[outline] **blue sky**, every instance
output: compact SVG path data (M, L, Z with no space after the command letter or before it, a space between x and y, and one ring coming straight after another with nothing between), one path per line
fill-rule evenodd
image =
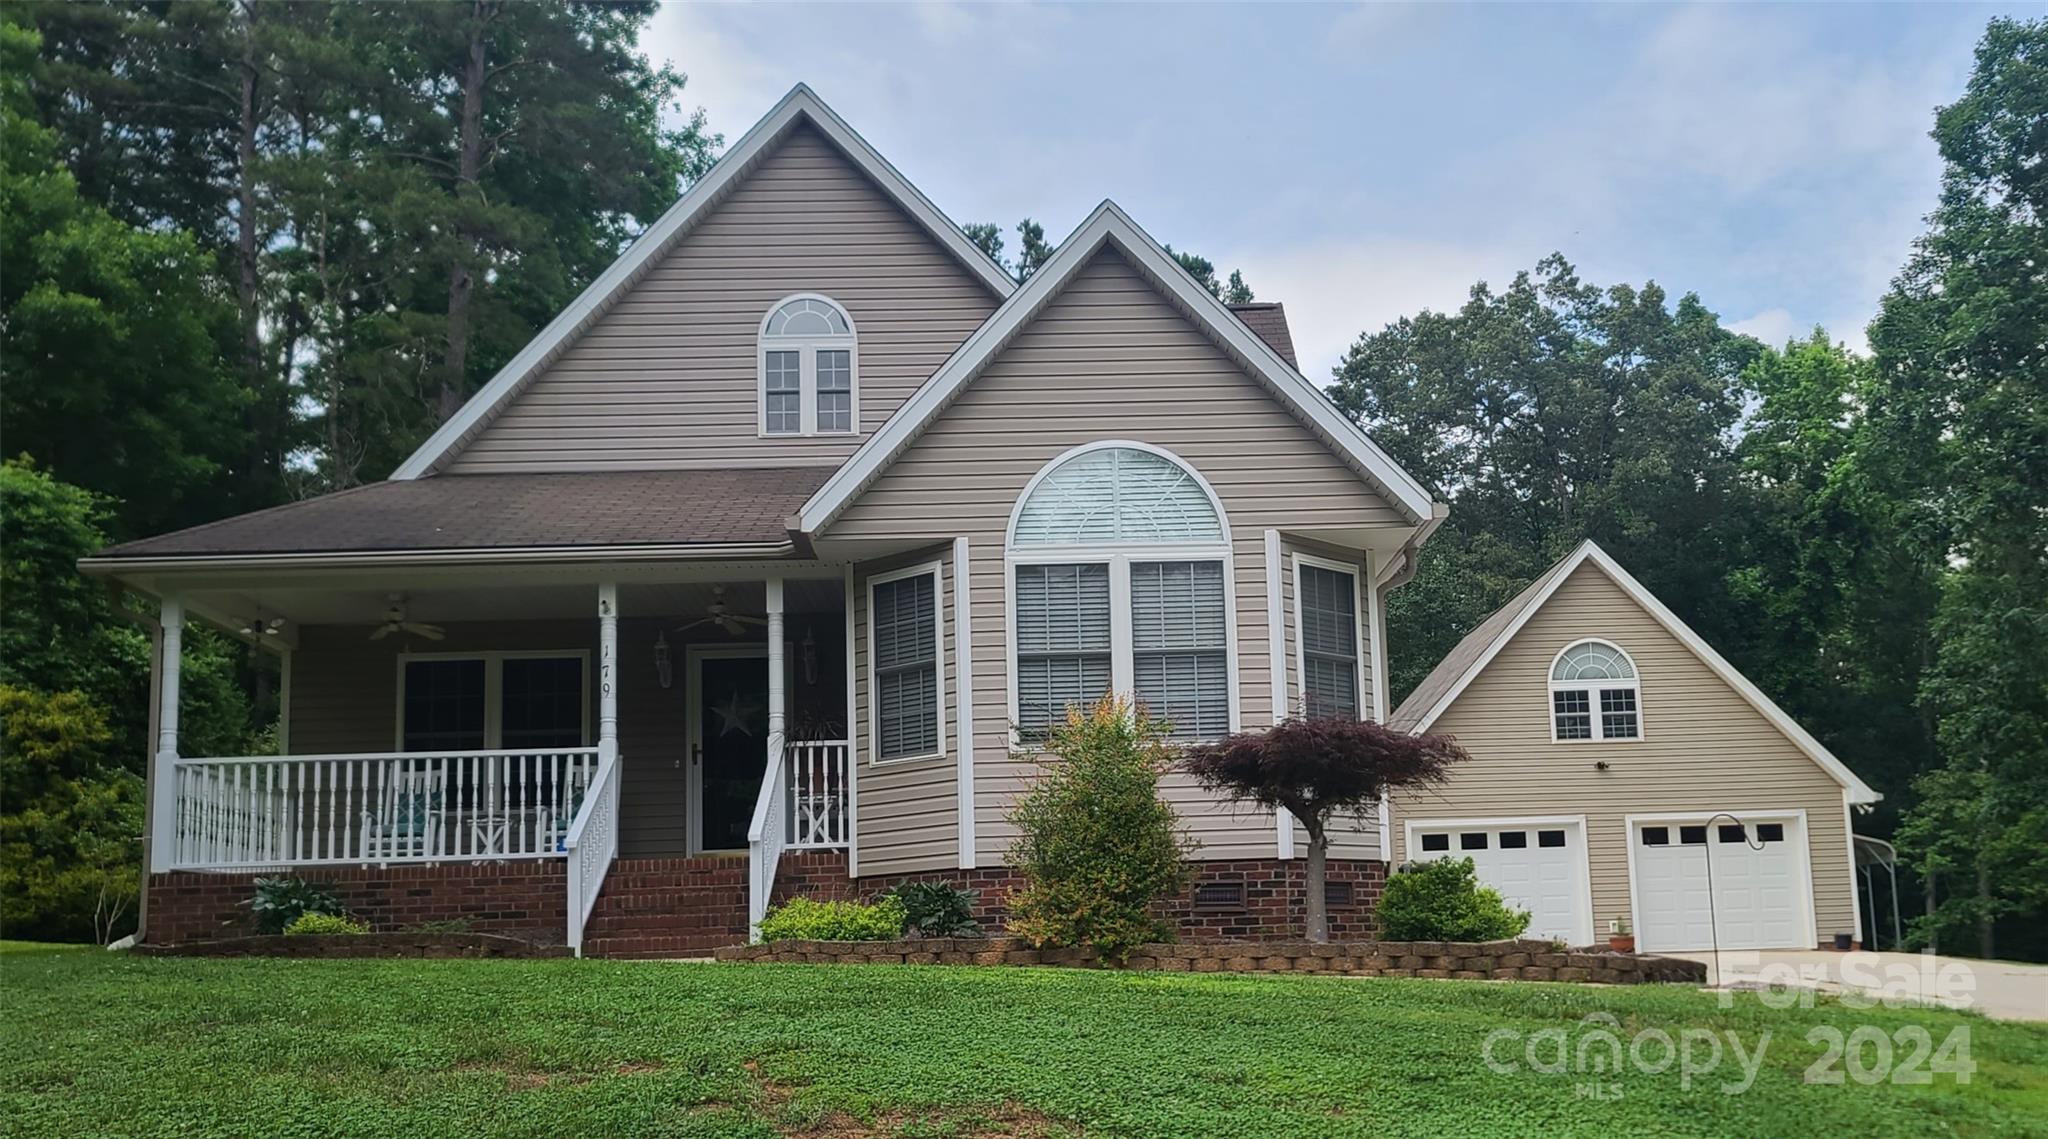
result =
M1049 237L1063 237L1104 197L1115 199L1157 238L1243 270L1261 299L1285 301L1306 372L1320 378L1359 333L1421 309L1455 307L1478 278L1500 283L1555 249L1598 284L1654 279L1672 292L1696 291L1729 324L1777 343L1818 323L1853 347L1935 200L1940 162L1928 135L1934 107L1954 100L1968 76L1972 46L1991 15L2039 13L2040 5L1571 6L1511 5L728 5L666 4L643 45L691 76L684 102L706 108L714 128L735 139L799 79L809 83L957 222L1041 220Z

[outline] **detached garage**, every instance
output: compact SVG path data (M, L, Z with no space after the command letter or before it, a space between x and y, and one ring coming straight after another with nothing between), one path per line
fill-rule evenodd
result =
M1395 863L1445 857L1471 857L1479 877L1533 917L1528 934L1591 945L1626 921L1643 951L1812 948L1861 930L1851 851L1852 815L1879 797L1601 550L1588 541L1471 632L1389 717L1390 726L1454 736L1474 758L1454 772L1449 785L1393 802Z

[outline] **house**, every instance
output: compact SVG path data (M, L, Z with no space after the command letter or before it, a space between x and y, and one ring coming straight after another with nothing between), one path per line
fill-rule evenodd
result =
M1610 921L1629 919L1641 951L1812 948L1864 929L1855 875L1851 813L1879 796L1590 540L1564 558L1462 640L1389 717L1391 727L1453 735L1472 755L1444 788L1396 797L1390 836L1396 862L1446 856L1472 858L1479 876L1532 915L1531 933L1580 945L1607 934Z
M333 883L353 909L384 925L462 918L478 929L549 933L588 953L694 953L743 937L779 889L873 890L920 876L1002 886L1009 806L1031 769L1016 753L1069 704L1112 688L1137 694L1191 740L1270 723L1293 709L1384 716L1383 609L1446 509L1324 398L1295 365L1281 308L1223 305L1119 209L1107 201L1020 287L809 89L799 86L386 481L106 549L82 565L159 604L144 923L153 942L215 937L240 913L254 875L286 869ZM1191 932L1259 936L1298 930L1300 829L1175 778L1168 792L1199 843L1199 884L1174 908ZM283 681L279 756L191 756L179 748L178 649L186 621L206 621L280 655ZM1334 925L1363 923L1390 854L1384 816L1350 824L1333 851Z

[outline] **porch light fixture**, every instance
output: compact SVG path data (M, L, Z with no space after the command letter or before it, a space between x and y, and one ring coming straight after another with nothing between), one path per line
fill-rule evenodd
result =
M658 632L654 648L654 660L660 687L666 689L671 688L673 677L669 646L664 632Z
M247 637L270 636L278 636L285 622L283 617L265 617L259 614L242 623L238 631L240 635Z

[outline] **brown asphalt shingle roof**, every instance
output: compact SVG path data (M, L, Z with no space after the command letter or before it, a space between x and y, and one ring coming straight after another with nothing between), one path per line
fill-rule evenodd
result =
M1244 323L1291 366L1299 368L1283 305L1277 302L1252 302L1228 306Z
M1388 718L1388 727L1404 730L1412 729L1460 678L1542 593L1549 583L1575 561L1576 552L1557 562L1501 608L1489 616L1456 644L1451 651L1417 686Z
M833 473L830 465L786 468L459 475L381 482L111 547L97 556L109 558L291 553L344 553L403 550L477 550L513 547L573 547L784 542L789 537L784 522Z

